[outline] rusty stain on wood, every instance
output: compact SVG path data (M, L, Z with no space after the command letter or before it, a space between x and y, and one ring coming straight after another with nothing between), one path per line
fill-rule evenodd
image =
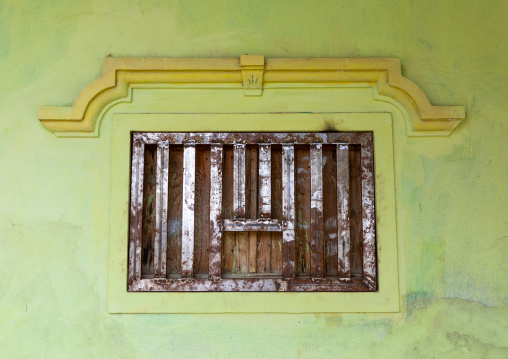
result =
M194 218L195 196L195 144L186 144L184 147L183 174L183 197L182 220L182 269L181 273L183 277L193 277L194 247Z

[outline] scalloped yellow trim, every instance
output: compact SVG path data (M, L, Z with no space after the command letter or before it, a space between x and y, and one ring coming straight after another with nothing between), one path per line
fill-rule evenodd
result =
M57 135L72 133L76 136L98 135L98 119L103 109L116 100L127 97L130 85L141 84L165 84L226 85L243 86L245 95L262 95L263 84L305 84L318 87L328 84L343 85L366 84L375 88L379 94L393 99L405 108L410 117L408 132L418 135L449 135L465 117L465 106L433 106L419 87L401 74L401 67L399 59L391 58L277 58L267 59L259 55L245 55L240 58L214 58L206 59L184 58L105 58L103 69L103 76L89 84L79 95L72 107L40 106L38 117L42 124Z

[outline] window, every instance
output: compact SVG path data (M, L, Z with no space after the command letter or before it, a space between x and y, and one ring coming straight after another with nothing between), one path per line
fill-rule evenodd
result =
M129 232L128 291L377 291L373 142L373 132L283 133L150 133L133 132L132 136L131 175L131 196Z

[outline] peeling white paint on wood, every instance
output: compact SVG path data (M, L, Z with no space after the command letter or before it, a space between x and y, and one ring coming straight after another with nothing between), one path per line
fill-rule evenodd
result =
M220 226L220 221L222 209L222 176L223 148L221 144L211 144L210 161L211 168L210 171L210 182L211 186L210 193L210 230L209 265L209 275L212 280L220 279L221 275L221 244L222 234Z
M375 242L376 236L375 232L376 228L375 219L374 175L373 158L373 141L371 140L366 144L361 146L362 187L362 214L363 236L363 275L373 290L376 288L376 253Z
M144 154L145 144L134 136L132 155L132 171L131 190L131 213L130 217L131 225L130 230L129 253L129 259L130 263L129 268L129 281L138 280L141 278L141 259L142 237L143 191L144 159Z
M351 245L350 230L350 210L349 205L350 199L349 180L350 182L349 165L349 148L347 144L338 144L336 149L337 167L337 209L338 248L338 277L347 279L350 278L350 249Z
M229 232L227 231L242 232L279 232L283 231L283 227L281 221L274 219L258 219L254 220L250 219L232 220L228 219L224 219L222 225L222 231Z
M284 228L283 235L282 255L283 257L283 276L286 278L291 278L295 276L295 168L294 145L282 145L282 200Z
M324 273L324 249L323 218L323 167L322 144L317 143L315 144L311 144L310 149L311 184L311 227L310 231L311 243L311 275L314 277L323 277Z
M259 216L262 218L271 218L271 144L260 144L259 147Z
M193 277L194 246L194 217L195 195L195 144L185 144L184 148L183 171L183 195L182 218L182 277Z
M167 241L167 212L168 190L168 177L169 155L169 145L168 141L163 141L158 143L157 148L157 162L156 185L156 232L154 250L154 278L166 278Z
M246 174L245 157L246 145L242 143L234 144L234 172L233 179L234 183L233 200L233 216L236 218L245 218L246 200Z

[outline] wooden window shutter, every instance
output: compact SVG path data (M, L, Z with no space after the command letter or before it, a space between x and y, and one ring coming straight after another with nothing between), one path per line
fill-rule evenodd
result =
M349 133L132 133L128 291L377 291L373 140L372 132Z

